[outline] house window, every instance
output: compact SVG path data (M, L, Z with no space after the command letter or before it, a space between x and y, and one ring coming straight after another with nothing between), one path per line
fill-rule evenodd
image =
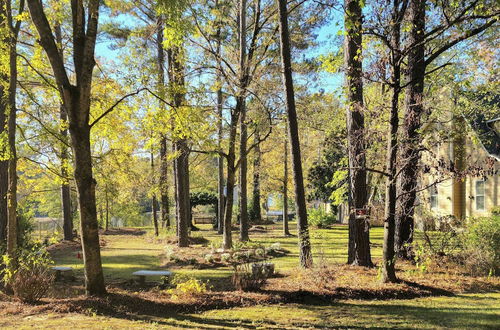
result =
M431 209L437 209L438 207L438 193L437 184L436 186L435 184L430 187L430 203Z
M484 210L485 208L485 181L483 180L480 180L476 181L476 194L475 198L476 206L476 210Z

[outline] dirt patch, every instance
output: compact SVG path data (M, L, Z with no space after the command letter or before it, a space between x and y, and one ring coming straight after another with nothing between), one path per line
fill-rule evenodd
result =
M209 240L201 236L189 236L188 239L190 245L198 245L207 246L210 242ZM170 237L162 241L165 243L175 245L179 242L178 241L177 237Z
M146 231L134 228L111 228L113 229L104 230L100 230L99 234L102 235L124 235L141 236L146 234Z
M52 245L48 246L47 249L53 259L61 256L73 255L78 258L83 258L81 251L82 251L81 242L79 237L71 241L64 240ZM100 246L101 248L107 246L107 242L101 235L99 238Z
M267 230L264 226L256 225L255 225L249 228L249 230L250 233L263 233L267 232Z
M47 247L47 251L52 254L60 253L63 254L67 252L74 251L80 251L81 249L81 244L79 238L78 240L68 241L62 241L58 243L51 245Z

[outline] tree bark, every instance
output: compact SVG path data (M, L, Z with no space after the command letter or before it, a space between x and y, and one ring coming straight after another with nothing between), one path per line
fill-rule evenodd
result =
M73 221L71 207L71 198L68 168L69 164L69 160L68 151L66 145L61 144L61 152L60 156L61 164L61 175L64 181L61 185L61 196L62 208L63 222L64 240L73 240ZM62 122L67 122L67 117L66 112L61 105L60 117ZM67 141L67 129L62 129L61 134L64 140Z
M283 188L283 236L290 236L289 226L288 221L288 136L285 136L284 147L284 165ZM288 128L287 131L286 135L288 135Z
M174 146L177 156L174 162L175 182L177 214L177 229L178 247L189 247L189 228L191 221L191 213L189 187L189 150L186 139L182 137L183 134L179 127L174 127L176 135L180 135L174 141ZM180 50L177 46L168 51L169 57L169 79L173 92L172 97L174 109L183 106L185 99L184 87L185 83L184 78L184 66L180 57Z
M73 240L73 221L71 211L71 205L70 184L69 186L70 179L68 171L69 163L69 159L68 148L66 144L68 134L67 125L68 119L66 111L62 103L60 106L60 119L62 127L60 130L61 137L64 142L60 144L60 149L61 175L63 182L61 185L61 198L63 222L63 231L65 240ZM61 58L64 60L64 55L62 49L62 33L60 24L59 22L54 26L56 42L59 48Z
M242 110L240 123L241 127L240 134L240 198L240 241L245 242L249 240L249 236L248 231L249 227L248 220L248 209L247 207L248 203L247 182L248 184L247 176L248 172L247 151L247 126L245 122L246 120L246 108L245 101L243 98L242 103Z
M160 176L159 180L160 194L161 221L164 226L170 227L170 209L168 191L168 175L167 138L162 133L160 143ZM165 82L165 76L164 72L165 68L165 55L163 46L164 20L162 15L159 15L157 25L158 23L157 40L157 50L158 72L158 94L163 97L164 96ZM159 105L163 112L166 111L164 103L160 100Z
M224 206L225 202L224 189L224 159L222 155L219 155L217 160L218 172L218 217L217 230L218 234L223 234L224 216ZM217 91L217 101L218 123L218 148L221 149L221 145L223 137L223 117L222 108L222 89L219 88Z
M157 200L156 195L157 194L153 193L152 200L152 218L155 232L155 236L159 237L159 230L157 212ZM152 179L152 184L154 187L154 175L155 171L154 162L154 156L153 152L151 152L150 156L150 160Z
M286 105L288 116L289 137L291 144L292 164L295 187L295 195L296 209L298 218L297 223L297 229L299 240L299 257L301 267L307 268L312 267L313 262L309 235L303 178L299 135L293 83L291 60L291 50L288 26L287 0L278 0L279 12L280 45L283 75L283 83L286 96Z
M98 294L104 294L106 291L104 284L104 279L100 251L96 206L95 191L96 182L92 174L91 150L90 141L90 126L85 122L81 127L70 123L70 129L74 158L75 170L74 174L77 187L80 212L82 246L85 271L85 285L87 294L91 295ZM78 108L80 103L73 103L74 108L71 112L82 113L79 111L86 111Z
M12 2L9 0L0 3L0 14L4 29L4 39L2 40L8 50L8 74L2 76L3 92L0 109L4 111L2 121L6 123L7 146L4 152L3 158L7 158L7 176L6 199L6 232L7 246L6 253L16 261L16 251L18 244L18 228L17 205L17 164L16 141L16 116L17 109L16 98L18 73L17 68L17 45L18 37L21 25L21 20L14 21L12 6ZM24 10L24 0L19 3L18 14L22 14Z
M398 145L397 144L399 119L398 114L399 108L400 82L401 75L400 64L401 59L400 40L401 24L404 14L400 7L401 0L393 0L393 11L391 19L392 26L391 41L391 62L392 74L391 81L392 93L390 117L390 125L387 144L387 164L386 172L389 174L386 179L385 215L384 228L382 277L382 282L397 282L395 271L395 247L394 243L395 229L396 201L396 177L397 163L396 165Z
M225 203L224 188L224 159L222 155L219 155L217 160L218 174L218 188L217 233L219 234L223 234L224 217L224 207ZM222 147L223 131L223 101L222 82L223 80L221 74L222 69L219 61L218 61L217 84L218 87L217 92L217 104L216 108L218 117L218 121L217 125L218 129L217 136L217 142L218 148L220 151ZM222 50L221 43L221 28L222 24L219 20L216 32L216 51L217 57L221 57ZM215 8L219 10L220 8L220 4L218 0L215 0Z
M168 166L167 149L168 151L167 141L166 137L162 136L160 144L160 163L161 161L160 170L160 192L161 196L160 198L161 220L163 226L167 227L171 227L170 218L170 206L168 190Z
M240 187L239 191L240 201L240 241L244 242L249 240L248 229L248 211L247 207L248 203L247 188L247 174L248 170L247 153L247 139L246 108L246 73L246 18L247 0L240 0L240 12L239 16L240 20L239 34L240 48L240 93L239 98L241 98L240 117L240 176Z
M189 233L190 217L189 184L187 180L188 178L188 160L189 154L187 148L187 144L185 139L180 139L175 142L176 152L179 154L175 160L176 172L176 180L177 192L176 190L178 204L177 213L177 219L178 247L185 247L189 246Z
M0 161L0 243L5 243L7 236L7 199L8 177L8 161ZM5 128L5 121L2 125L2 118L0 118L0 125ZM0 111L6 111L0 107ZM0 99L2 96L0 94ZM1 129L0 134L2 134ZM3 149L1 152L3 153Z
M106 209L105 220L105 231L107 232L109 228L109 199L107 186L106 185L105 196L105 205ZM102 212L102 207L101 210ZM101 216L102 218L102 215Z
M425 70L425 0L410 0L409 8L411 27L408 43L412 46L408 54L408 64L406 78L410 83L406 89L403 125L402 130L401 170L398 189L398 202L396 220L396 232L395 236L397 253L400 258L412 259L411 245L413 241L414 217L414 209L416 198L416 191L419 172L418 168L420 155L419 148L421 137L419 131L421 127L421 118L423 111L423 94Z
M345 24L347 32L345 42L346 84L348 108L347 106L347 114L348 146L349 156L350 178L349 182L350 206L349 228L351 244L349 244L348 263L356 265L372 267L369 237L369 225L366 219L358 220L355 216L355 209L361 209L367 207L366 164L366 157L364 141L363 87L362 74L362 9L360 0L345 0Z
M453 179L452 190L452 214L458 219L464 219L466 216L466 180L464 176L464 171L466 167L466 137L464 133L466 129L464 117L453 115L453 131L454 133L453 140L449 142L452 143L453 152L452 159L456 173Z
M236 171L236 142L237 128L240 116L244 117L245 105L245 90L247 86L248 80L246 61L246 0L240 0L239 5L239 71L239 90L236 99L236 105L234 110L231 114L231 118L229 140L229 147L227 160L226 201L223 231L223 248L228 249L232 248L232 237L231 230L232 210L234 199L234 191ZM242 152L240 149L240 157L244 154L244 159L240 158L240 164L244 166L243 163L246 162L246 136L245 139L245 148ZM243 222L247 222L248 216L246 206L242 207L244 215L240 215L240 224L242 223L241 218L244 217ZM240 238L244 235L240 227ZM246 186L246 172L243 184ZM242 190L240 185L240 197ZM242 131L242 135L246 134Z
M17 79L17 38L18 34L15 30L13 24L12 14L10 6L10 1L7 1L7 19L9 26L10 33L9 48L9 77L8 100L8 116L7 121L8 143L9 152L8 169L7 211L7 254L12 257L15 256L15 251L18 245L18 232L17 209L17 164L16 141L16 116L17 108L16 101Z
M59 90L64 107L68 113L69 129L74 159L74 175L78 192L83 256L85 268L85 281L86 291L88 295L102 294L106 293L100 253L95 192L96 181L93 177L90 138L91 125L89 124L92 80L92 74L95 63L94 55L97 33L99 6L100 2L96 0L89 0L86 6L89 12L85 16L85 6L82 0L71 0L73 31L73 60L76 85L72 85L65 68L64 62L56 43L48 20L43 10L43 3L38 0L27 0L28 5L32 20L40 37L39 42L45 51L51 65Z
M232 218L232 210L234 199L235 171L235 149L237 129L237 125L239 117L241 101L238 97L235 109L231 115L231 119L229 137L229 147L227 159L227 168L226 191L226 200L224 221L223 228L223 249L232 249L232 243L231 226Z
M260 178L260 171L261 153L259 141L260 137L258 128L255 132L255 142L257 143L254 149L253 172L253 180L252 203L252 212L253 219L250 219L255 223L262 223L261 206Z
M8 180L8 159L6 159L8 154L8 149L3 147L0 150L0 243L6 242L7 236L7 202ZM8 102L8 88L4 89L9 83L9 79L8 75L0 73L0 136L6 135L7 119L6 113ZM6 19L6 14L2 11L0 14L0 25L4 26ZM8 42L8 38L1 41L4 42Z

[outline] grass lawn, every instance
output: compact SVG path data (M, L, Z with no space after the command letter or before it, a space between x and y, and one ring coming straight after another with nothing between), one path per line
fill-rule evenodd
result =
M279 225L265 227L267 232L250 234L252 241L267 246L277 242L289 252L286 256L272 259L282 277L270 280L264 291L283 293L303 290L302 284L314 291L316 281L326 274L332 274L337 292L328 299L318 299L314 294L277 303L253 301L248 293L230 291L227 287L232 271L229 267L199 269L170 262L164 258L166 254L182 257L201 256L220 244L222 238L210 230L209 226L202 226L202 231L193 233L200 243L186 249L179 249L170 243L168 233L155 240L149 227L128 232L118 231L102 236L102 258L106 281L110 286L111 298L105 298L97 304L85 305L86 299L82 295L82 260L76 257L80 249L76 243L70 246L55 246L51 252L57 265L74 266L79 281L75 283L63 283L52 298L37 306L27 306L16 302L0 301L0 328L104 328L115 329L138 328L271 328L280 329L311 328L362 328L366 327L395 328L500 328L500 303L499 280L489 278L474 278L455 273L453 269L447 270L439 269L432 273L419 273L412 264L398 264L400 278L425 288L445 289L446 297L442 295L412 299L388 299L409 288L413 290L412 286L406 283L387 285L378 282L378 269L366 269L342 265L347 257L347 226L336 226L331 229L311 230L311 237L316 265L333 265L332 273L309 273L298 270L297 237L282 237ZM166 269L203 280L226 283L226 287L214 288L222 298L232 295L232 304L202 308L194 314L192 308L176 310L176 305L164 300L160 289L124 287L123 283L131 283L132 272L142 269ZM371 228L372 256L376 264L381 262L383 228ZM78 307L61 308L76 300ZM120 299L125 296L130 299L123 303ZM242 303L233 302L240 296ZM150 313L148 308L159 310ZM187 301L184 306L191 307Z

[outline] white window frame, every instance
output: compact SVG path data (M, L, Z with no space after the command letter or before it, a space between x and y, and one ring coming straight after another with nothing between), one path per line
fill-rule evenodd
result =
M485 209L485 205L486 199L485 201L486 191L485 180L476 180L475 185L475 204L476 210L480 211L484 211ZM482 184L482 191L481 194L478 190L478 185L481 184ZM483 206L479 207L479 203L480 199L482 201L482 205Z

